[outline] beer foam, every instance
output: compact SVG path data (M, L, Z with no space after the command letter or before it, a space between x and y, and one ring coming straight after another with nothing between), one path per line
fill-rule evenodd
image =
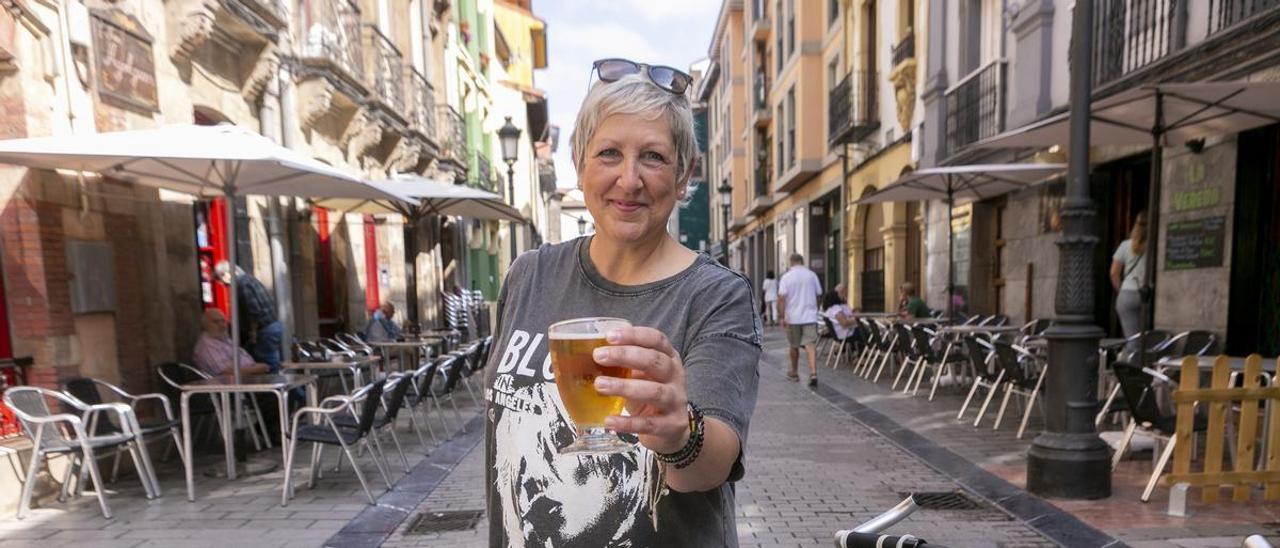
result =
M550 340L594 340L603 339L606 337L606 333L559 333L553 332L547 335Z

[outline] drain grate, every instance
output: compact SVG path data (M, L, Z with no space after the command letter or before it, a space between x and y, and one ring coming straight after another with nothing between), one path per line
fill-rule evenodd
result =
M415 515L404 533L408 535L421 535L433 533L453 531L464 531L474 529L483 514L483 510L465 510L463 511L429 512L421 512Z
M903 493L904 497L910 494L922 509L937 510L979 510L984 509L985 505L959 492L949 491L947 492L927 492Z

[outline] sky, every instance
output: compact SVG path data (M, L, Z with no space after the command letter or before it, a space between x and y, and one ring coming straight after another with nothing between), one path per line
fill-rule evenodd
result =
M619 57L649 64L667 65L686 71L693 62L706 58L721 0L540 0L533 3L533 12L546 21L548 40L548 68L535 72L535 85L546 92L552 124L560 127L559 145L555 157L558 187L576 188L576 173L571 160L569 141L578 108L594 78L591 74L591 62L599 58Z

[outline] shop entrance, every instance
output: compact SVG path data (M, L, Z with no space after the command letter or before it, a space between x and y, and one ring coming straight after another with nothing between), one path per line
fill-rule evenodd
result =
M1240 133L1237 165L1238 172L1236 188L1226 351L1230 356L1257 353L1270 357L1280 354L1280 124Z

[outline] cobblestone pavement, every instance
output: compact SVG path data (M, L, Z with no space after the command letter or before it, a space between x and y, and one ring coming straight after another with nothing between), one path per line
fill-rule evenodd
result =
M195 502L187 502L183 469L176 455L168 462L159 462L164 449L158 440L151 449L164 496L147 501L135 476L123 474L117 483L108 485L108 502L115 517L109 520L102 517L92 492L62 504L51 498L43 501L22 521L11 515L0 516L0 547L35 546L42 548L79 547L208 547L225 548L229 545L260 547L318 547L368 507L367 500L349 465L344 461L342 471L330 472L337 450L332 448L325 449L325 473L312 490L305 485L309 470L309 446L299 449L299 462L294 471L295 496L286 508L279 505L283 475L279 448L251 455L253 465L274 465L274 471L259 475L243 476L233 481L206 476L205 472L219 467L223 462L220 448L197 450ZM425 452L407 423L405 410L397 431L411 465L423 460ZM375 497L379 497L386 486L368 455L357 456ZM404 475L402 465L389 438L384 436L392 482ZM475 413L464 391L457 402L467 418ZM441 417L433 415L432 422L443 443L447 441ZM453 429L460 427L459 416L449 409L445 417ZM438 446L423 429L430 449ZM109 473L110 461L105 459L100 469Z
M760 392L748 442L746 479L737 485L739 543L745 548L829 546L834 531L855 525L896 504L907 491L955 491L958 485L800 386L784 380L781 373L785 356L779 332L769 331L768 351L762 363ZM1028 526L989 506L976 510L920 510L890 532L910 533L951 546L1053 546ZM478 443L446 480L422 502L417 511L481 510L484 506L483 445ZM407 521L388 539L386 546L402 547L423 546L479 547L487 544L487 524L484 518L475 530L427 535L406 534Z

